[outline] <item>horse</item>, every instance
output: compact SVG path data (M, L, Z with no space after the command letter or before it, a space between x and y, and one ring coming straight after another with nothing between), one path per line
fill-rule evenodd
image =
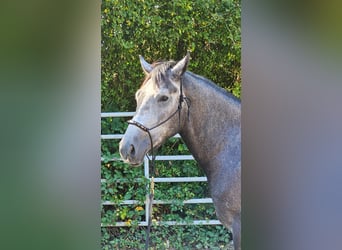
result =
M217 217L222 224L232 232L234 248L236 250L241 249L240 236L241 232L241 104L240 100L204 77L186 70L190 59L189 51L185 57L178 61L166 61L150 64L139 54L140 63L145 74L145 79L135 95L137 105L136 112L129 124L119 146L120 155L124 162L137 166L141 164L146 154L161 146L167 139L179 133L184 142L207 177L211 197L213 201Z

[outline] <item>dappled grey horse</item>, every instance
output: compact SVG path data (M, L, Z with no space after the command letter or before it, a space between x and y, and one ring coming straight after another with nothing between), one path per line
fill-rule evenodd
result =
M240 240L241 188L241 160L240 101L232 95L202 76L186 71L190 57L189 52L183 59L178 62L169 61L149 64L140 55L140 62L146 76L145 80L136 94L137 107L135 115L131 121L120 143L120 154L124 161L132 165L139 165L143 162L144 156L153 148L158 148L169 138L177 133L179 133L196 160L203 169L207 177L210 190L217 216L224 226L232 230L234 246L235 250L241 249Z

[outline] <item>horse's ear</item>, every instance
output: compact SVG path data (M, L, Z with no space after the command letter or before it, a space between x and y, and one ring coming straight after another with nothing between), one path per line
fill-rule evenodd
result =
M145 60L140 54L139 56L140 62L143 70L146 75L148 75L152 70L153 69L151 65L147 62Z
M183 75L187 68L188 63L190 59L190 52L188 51L186 56L175 65L171 70L173 74L177 77L181 77Z

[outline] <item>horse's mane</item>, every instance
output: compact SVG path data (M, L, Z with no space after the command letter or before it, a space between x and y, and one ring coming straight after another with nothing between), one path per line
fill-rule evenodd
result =
M203 84L204 85L209 87L213 90L219 94L225 95L226 96L239 102L240 102L240 99L232 94L232 93L221 87L213 82L209 79L203 76L195 74L195 73L188 71L186 73L198 82L202 82Z
M161 79L162 79L164 74L176 64L176 62L174 61L162 61L158 60L160 61L153 62L151 66L153 68L151 72L145 76L145 78L140 88L146 84L146 82L152 78L156 80L155 82L157 82Z

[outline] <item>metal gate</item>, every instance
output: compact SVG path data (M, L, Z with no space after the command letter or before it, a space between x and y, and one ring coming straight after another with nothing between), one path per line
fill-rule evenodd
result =
M169 182L207 182L207 177L164 177L162 178L154 178L154 183ZM193 155L170 155L166 156L156 155L156 161L181 160L194 160ZM101 118L106 118L111 117L115 118L126 117L132 117L134 114L134 112L112 112L108 113L101 113ZM193 220L191 224L198 225L220 225L221 223L217 220ZM213 203L211 198L200 198L198 199L191 199L183 201L184 204ZM146 196L145 205L145 209L146 213L145 220L138 223L139 226L147 226L148 222L147 220L149 212L149 205L150 201L147 194ZM102 135L101 133L101 140L119 140L124 136L121 134L110 134ZM144 176L148 179L150 179L149 166L149 160L145 155L144 162ZM189 223L174 221L164 221L161 223L169 225L189 225ZM101 222L101 227L127 226L127 222L117 222L114 224L109 224L103 225ZM136 204L139 202L136 200L124 200L119 204L126 205ZM171 204L172 201L157 200L153 200L153 204ZM117 205L115 203L108 201L102 202L102 206ZM174 137L179 138L181 137L178 134ZM101 179L101 182L105 182L105 179ZM160 221L155 223L160 224Z

